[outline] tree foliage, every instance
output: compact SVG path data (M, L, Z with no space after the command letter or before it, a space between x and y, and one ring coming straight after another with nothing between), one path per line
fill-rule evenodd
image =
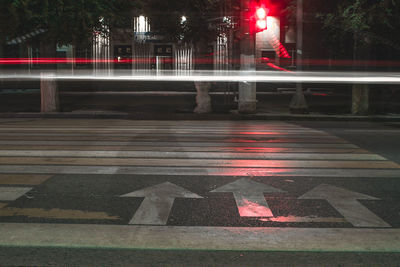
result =
M157 30L157 33L161 34L167 39L174 41L183 41L193 43L214 41L221 32L222 28L218 26L224 23L220 10L224 8L231 8L226 6L228 2L232 4L232 2L239 2L236 0L232 1L220 0L172 0L168 1L160 0L149 0L144 2L143 7L143 11L150 19L152 27ZM188 19L183 23L181 19L183 15Z
M44 39L53 41L60 44L76 44L85 42L91 38L94 28L100 31L104 29L103 24L105 22L110 26L117 26L125 21L129 14L135 2L130 0L0 0L0 41L20 36L39 29L45 30ZM102 22L99 18L103 18Z
M340 0L336 6L336 10L330 13L317 15L322 20L324 28L326 31L326 38L330 45L337 47L347 42L353 42L354 51L375 45L380 45L392 49L400 50L399 40L399 36L396 32L400 25L400 3L394 0Z

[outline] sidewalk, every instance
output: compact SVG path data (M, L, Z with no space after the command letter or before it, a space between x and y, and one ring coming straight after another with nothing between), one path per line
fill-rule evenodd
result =
M208 114L196 114L192 113L195 103L195 92L161 92L157 94L123 93L114 92L110 93L81 93L61 92L61 104L62 112L52 113L40 113L40 97L39 93L2 95L6 97L0 100L0 118L101 118L149 120L155 119L160 120L293 120L355 121L391 121L400 122L400 114L394 114L359 116L352 115L348 113L350 103L347 97L329 97L307 96L307 100L310 107L310 114L291 114L288 107L291 95L278 94L272 95L258 95L257 112L253 114L238 114L237 105L233 98L220 93L211 94L214 113Z
M98 110L87 111L83 110L79 110L71 112L60 112L50 113L30 112L0 113L0 118L81 118L104 119L123 119L146 120L228 120L276 120L299 121L373 121L380 122L385 121L400 122L400 115L370 115L366 116L346 115L327 115L315 113L305 114L275 113L268 113L258 112L254 114L240 114L235 110L228 114L205 114L183 113L168 114L158 113L133 113Z

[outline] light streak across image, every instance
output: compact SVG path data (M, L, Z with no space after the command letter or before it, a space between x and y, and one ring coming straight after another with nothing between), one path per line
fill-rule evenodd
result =
M400 84L400 72L352 72L348 71L342 72L331 72L327 71L323 72L295 72L273 71L220 71L184 70L186 71L134 70L76 70L72 71L68 70L2 70L0 73L0 80L31 80L50 79L76 81L93 80L116 81L175 81L222 82L241 82L290 83L294 82L309 83L344 83L351 84L355 83L374 84Z

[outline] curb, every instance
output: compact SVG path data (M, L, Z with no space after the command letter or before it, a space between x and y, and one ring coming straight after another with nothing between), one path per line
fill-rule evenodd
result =
M0 118L55 118L72 119L76 118L97 119L121 119L144 120L276 120L299 121L345 121L386 122L400 122L400 115L375 115L365 116L343 115L332 115L310 114L268 114L264 113L248 114L239 114L234 112L222 114L205 114L183 113L171 113L167 114L157 113L130 113L102 112L97 111L93 112L75 113L67 112L43 113L36 112L26 113L0 113Z
M400 122L400 115L368 115L364 116L346 115L333 115L307 114L303 115L297 114L250 114L251 119L264 120L271 120L304 121L353 121L358 122L356 121L367 122Z

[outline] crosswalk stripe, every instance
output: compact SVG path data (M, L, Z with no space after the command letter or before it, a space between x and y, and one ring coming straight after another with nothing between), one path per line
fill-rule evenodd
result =
M292 127L265 127L261 126L247 127L241 127L238 125L234 125L227 127L212 127L195 125L197 126L174 126L170 125L164 126L157 125L149 127L137 126L127 127L129 126L115 126L113 125L109 126L105 125L101 126L92 126L88 125L79 127L74 125L69 126L67 125L60 125L42 126L38 125L32 126L26 125L22 125L18 127L7 127L7 125L0 125L2 126L0 131L55 131L59 130L64 131L123 131L152 132L156 131L165 132L197 132L201 133L205 132L226 133L238 133L251 134L254 132L264 134L275 132L303 133L326 134L324 131L315 129L294 126Z
M229 129L201 128L170 128L172 127L162 128L157 127L149 128L110 128L104 127L100 128L80 127L50 127L52 128L44 127L23 127L15 128L1 127L0 132L16 132L14 131L23 132L72 132L121 132L144 133L158 133L163 134L167 133L186 134L194 133L201 134L213 133L214 134L232 134L255 135L268 135L280 133L283 134L293 134L328 135L328 133L322 131L316 130L301 129L292 128L288 129L276 128L265 130L267 129L253 129L255 130L243 129L242 130L235 128Z
M107 213L103 212L86 211L69 209L64 209L54 208L50 209L36 208L26 208L8 207L0 210L0 217L26 216L31 218L35 218L64 219L77 219L81 220L84 219L91 220L89 219L106 220L117 220L121 219L117 216L108 215Z
M131 137L152 138L165 138L169 137L188 138L188 137L192 138L196 137L197 138L217 139L236 138L259 139L266 138L264 139L273 138L302 138L300 139L309 138L326 139L330 139L343 140L337 137L326 135L292 134L281 133L266 135L254 135L222 134L207 133L203 134L189 133L184 134L170 133L162 133L164 134L156 133L130 133L112 132L114 133L106 132L57 132L53 133L43 132L16 133L10 132L5 133L0 131L0 138L6 138L12 136L26 137L39 136L45 136L43 137L52 136L81 136L85 137L90 136L103 137L123 137L127 136Z
M116 174L139 175L155 175L174 176L178 175L191 176L236 176L257 177L261 176L270 177L314 177L319 178L332 177L345 178L349 177L382 179L383 178L400 178L400 169L352 169L330 168L323 169L309 168L228 168L217 168L180 167L143 167L137 166L133 167L125 166L77 166L41 165L0 165L0 173L57 174Z
M120 225L42 224L0 223L0 246L37 247L54 247L107 248L151 249L218 250L277 251L359 252L400 252L400 243L398 239L400 229L381 229L295 228L227 227L144 226Z
M264 159L268 160L279 159L290 160L288 159L299 160L367 160L372 161L387 160L383 157L375 154L333 154L311 153L239 153L205 152L172 152L150 151L73 151L29 150L0 150L0 157L87 157L110 158L160 158L189 159Z
M154 127L115 127L113 126L109 127L105 126L101 127L75 127L73 126L69 127L64 125L56 126L51 127L31 127L27 126L15 127L1 127L0 132L55 132L59 131L66 132L74 131L87 132L94 132L98 131L103 132L127 132L150 133L204 133L227 134L231 133L234 134L242 134L255 135L253 134L267 135L275 133L312 134L328 135L328 133L320 130L296 127L286 128L278 127L280 128L267 128L257 127L251 128L247 127L243 128L234 126L230 127L191 127L193 126L185 127L174 127L170 126L162 127L158 126Z
M81 136L58 136L54 135L48 136L25 136L12 135L8 136L1 136L0 140L18 140L22 141L27 140L34 140L41 141L45 140L54 141L58 140L61 141L123 141L132 141L133 137L137 143L138 141L145 142L169 142L172 138L180 142L210 142L233 143L296 143L324 143L328 144L347 143L346 141L334 138L289 138L252 138L248 137L244 138L239 137L237 138L218 138L214 137L207 138L205 137L201 139L194 137L179 137L174 138L173 136L158 137L138 136L99 136L95 135Z
M166 147L158 146L160 147L150 146L101 146L97 145L71 146L43 145L22 145L2 144L0 150L30 150L34 151L39 150L47 151L52 150L62 150L75 151L79 150L94 151L131 151L140 152L144 151L175 152L219 152L242 153L250 153L254 154L265 153L319 153L342 154L364 154L369 153L367 150L354 148L295 148L287 148L249 147L176 147Z
M381 169L385 168L392 169L400 169L400 165L390 161L356 161L352 160L344 161L339 160L335 161L321 160L315 160L311 161L305 160L241 160L201 159L172 159L136 158L76 158L48 157L0 157L0 164L15 164L15 163L28 165L32 164L51 165L76 165L113 166L152 166L199 167L232 167L275 168L351 168L374 169Z
M258 126L267 128L280 127L289 127L293 128L300 127L290 123L275 121L268 121L268 125L263 121L238 121L220 120L216 121L210 120L206 121L188 120L179 120L181 121L173 120L160 120L156 121L152 120L143 120L105 119L65 119L61 121L58 119L45 118L47 119L40 119L33 118L33 119L10 122L4 122L4 125L23 125L35 127L54 127L58 126L71 127L79 126L88 127L115 127L119 126L123 127L132 126L153 126L159 127L164 126L183 127L187 127L191 126L196 127L228 127L232 126L240 128L241 127L258 127Z
M273 148L359 148L355 145L346 143L306 143L308 142L300 143L259 143L244 142L240 143L232 142L192 142L170 141L160 142L136 141L136 139L131 141L99 141L88 138L88 140L73 140L69 141L59 140L7 140L9 141L0 140L0 145L57 145L80 146L89 146L101 145L118 146L138 146L169 147L171 146L176 147L250 147Z

